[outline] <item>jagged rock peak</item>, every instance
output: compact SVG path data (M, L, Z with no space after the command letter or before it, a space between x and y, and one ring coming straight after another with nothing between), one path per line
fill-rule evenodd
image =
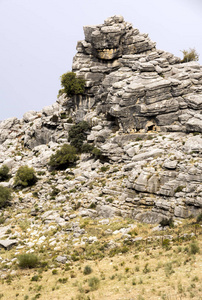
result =
M155 43L150 40L147 34L141 34L138 29L134 29L131 23L125 22L122 16L114 16L105 20L103 25L89 26L84 26L85 41L78 41L77 48L78 53L75 56L73 62L73 71L86 79L86 92L85 97L68 102L76 113L76 119L82 119L91 108L95 109L98 115L101 113L112 117L124 132L156 130L163 131L202 132L201 112L202 104L202 67L196 62L181 63L181 59L168 52L156 49Z
M155 48L155 43L149 39L147 34L140 34L139 30L133 28L131 23L125 22L123 17L115 15L115 16L106 19L103 25L91 26L84 26L85 41L79 42L77 47L78 51L81 47L82 51L87 54L91 54L99 59L106 60L110 60L126 55L135 54L147 51Z

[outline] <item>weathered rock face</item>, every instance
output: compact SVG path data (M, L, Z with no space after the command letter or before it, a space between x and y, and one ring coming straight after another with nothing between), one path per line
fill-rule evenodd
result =
M103 25L84 27L85 41L79 42L77 48L78 52L73 60L73 71L86 79L86 94L67 98L63 95L53 104L44 108L39 112L30 111L24 114L22 120L11 118L0 123L0 167L5 164L9 167L12 177L10 181L1 183L5 186L13 187L13 178L21 165L28 165L34 168L41 176L35 187L39 195L38 201L33 197L32 193L23 194L23 202L19 198L20 194L15 193L14 204L18 207L32 207L31 215L40 217L46 225L53 221L62 226L71 219L75 219L75 213L69 213L79 198L80 216L99 217L109 218L117 214L146 222L155 223L166 217L175 217L184 218L202 213L202 140L200 132L202 132L202 68L197 62L180 63L180 59L169 53L156 49L154 44L147 35L141 34L118 15L106 20ZM87 142L92 143L101 150L106 162L96 159L89 154L82 154L76 168L64 174L59 172L54 177L50 175L47 165L51 155L62 145L68 142L68 131L74 123L82 120L87 120L92 127L87 134ZM53 202L50 193L53 184L59 191ZM81 229L76 228L74 234L82 234ZM64 210L64 214L59 213L58 207ZM33 204L38 204L38 209L33 208Z
M85 54L90 54L102 60L110 60L122 57L122 55L126 55L138 53L148 50L150 50L156 45L148 39L146 35L141 35L137 29L133 29L131 24L124 22L123 16L116 16L106 19L103 25L93 26L84 26L85 41L80 42L79 46L81 46Z
M77 48L78 52L74 58L73 65L73 69L79 76L83 76L86 80L87 87L86 96L93 99L94 105L98 113L102 113L109 114L118 120L119 126L124 132L128 132L132 130L138 131L142 130L147 131L152 129L162 131L202 132L201 116L202 90L202 67L196 62L180 63L180 59L169 53L161 50L157 50L154 43L149 39L147 34L140 34L139 30L133 28L131 24L124 21L123 17L119 16L115 16L105 20L103 25L89 26L84 26L85 41L78 42Z

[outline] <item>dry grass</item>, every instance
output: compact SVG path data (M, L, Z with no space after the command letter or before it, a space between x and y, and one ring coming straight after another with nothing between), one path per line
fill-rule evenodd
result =
M6 277L0 280L0 299L33 299L45 299L90 300L94 299L127 300L160 299L164 300L189 299L202 299L202 262L201 258L202 252L202 232L201 227L196 229L197 237L179 238L187 234L194 232L195 228L191 221L186 221L181 225L175 228L163 232L152 232L152 226L144 224L138 224L131 232L132 237L142 236L143 240L137 243L127 244L127 252L110 255L110 249L101 251L103 250L96 249L101 243L108 242L113 238L115 242L120 244L124 248L124 242L120 235L110 236L106 236L102 233L108 226L98 224L94 221L87 220L84 225L86 231L93 233L99 237L99 244L95 244L89 245L86 249L76 248L79 255L79 261L73 261L68 265L55 263L56 253L52 252L52 256L48 258L46 251L40 253L41 259L49 261L48 266L29 270L20 270L16 263L13 264L10 272L3 270L6 265L1 265L2 274ZM169 234L173 236L173 240L170 242L162 243L163 239L156 239L149 241L148 237L154 237L161 234ZM127 227L131 220L125 220L120 227L120 221L114 220L107 228L115 229ZM1 250L0 256L6 259L11 260L15 255L14 249L9 251ZM87 264L92 269L92 273L84 276L84 269ZM89 278L98 278L92 280L96 285L89 284ZM87 253L96 253L97 250L98 254L92 260L92 254ZM61 249L61 255L65 249ZM100 251L103 257L101 260ZM193 248L193 244L198 246Z

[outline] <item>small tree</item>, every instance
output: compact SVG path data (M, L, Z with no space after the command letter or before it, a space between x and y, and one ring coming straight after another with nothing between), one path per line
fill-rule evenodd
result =
M56 151L56 154L51 155L50 160L48 164L52 167L56 169L64 169L75 163L78 158L77 159L76 151L75 147L72 146L67 144L64 144L60 149Z
M181 63L193 61L198 61L199 59L199 55L196 51L195 48L189 48L189 50L184 50L180 51L183 53L183 60L182 58Z
M0 169L0 181L4 181L10 178L9 171L9 169L7 165L3 165Z
M32 168L30 168L26 165L24 166L22 166L18 169L14 179L14 185L17 186L25 187L34 185L36 183L37 179L35 172L36 171Z
M84 121L79 122L79 123L72 126L68 133L69 134L69 138L70 144L76 148L77 148L78 151L81 151L82 146L84 141L85 141L87 136L86 131L90 129L90 125L85 121Z
M59 90L59 95L63 94L61 93L66 93L68 97L72 97L73 95L82 94L84 93L85 89L85 80L82 78L80 78L76 77L76 73L72 72L67 72L61 76L61 84L63 88L64 89Z
M12 195L10 194L12 194L11 189L8 188L3 186L0 186L0 209L8 205L10 200L12 199Z

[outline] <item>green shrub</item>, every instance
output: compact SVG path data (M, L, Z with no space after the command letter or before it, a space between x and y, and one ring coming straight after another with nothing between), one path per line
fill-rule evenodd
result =
M108 198L107 197L106 202L110 203L114 203L113 202L114 199L112 198Z
M4 224L6 219L2 216L0 218L0 225Z
M149 264L147 263L146 263L143 270L143 274L144 272L145 274L150 272L151 271L149 267L148 268Z
M71 97L78 94L83 94L85 90L85 80L82 78L80 78L76 77L76 73L72 72L67 72L61 76L61 87L62 85L63 89L59 90L59 95L63 94L61 93L66 93L68 97Z
M97 205L96 203L92 202L89 206L88 208L93 209L95 209Z
M97 290L99 287L100 281L97 277L93 276L95 277L90 278L88 281L89 286L93 292L94 291Z
M67 117L66 113L64 112L60 114L60 118L62 119L66 119Z
M199 55L194 48L189 48L189 50L184 50L180 51L183 53L183 60L182 58L181 63L193 61L198 61L199 59Z
M182 191L185 186L178 186L175 190L174 192L177 193L182 192Z
M0 169L0 181L4 181L10 178L9 171L9 169L7 165L3 165Z
M40 280L40 276L38 275L34 275L31 279L31 281L39 281Z
M85 121L82 121L77 124L73 125L70 129L68 133L69 134L69 138L70 144L76 148L77 148L78 151L81 151L83 144L86 139L87 136L86 131L90 129L90 125Z
M200 213L197 217L197 221L196 219L197 223L202 223L202 213Z
M173 228L174 227L174 223L172 218L167 219L169 218L163 218L160 222L159 224L163 227L169 226L167 227Z
M50 194L51 198L54 198L56 196L60 193L60 191L57 187L53 187L51 193Z
M84 153L91 153L93 151L94 147L93 145L88 143L84 143L81 148L81 152Z
M163 239L162 244L163 247L167 249L169 248L170 244L170 240L168 239Z
M165 264L164 269L166 276L167 277L168 277L172 274L176 272L173 270L173 267L172 262L169 262Z
M39 262L39 260L37 256L31 253L28 253L20 255L18 257L19 264L19 267L23 269L29 268L33 268L37 267L37 266Z
M84 268L83 274L86 275L88 275L92 273L92 268L88 265L87 264Z
M199 245L195 242L193 243L191 243L190 246L190 254L193 254L200 253L200 249Z
M109 165L105 166L102 166L100 169L101 172L105 172L109 170L110 166L109 168Z
M17 186L25 187L34 185L37 181L37 177L36 176L35 171L34 169L29 167L26 165L24 166L22 166L18 169L14 179L14 185Z
M58 282L61 283L65 284L67 282L68 278L60 278L59 277Z
M99 159L102 158L102 154L101 150L95 147L92 152L92 153L95 157Z
M10 200L12 199L12 194L11 196L12 192L11 189L10 189L6 187L0 186L0 209L8 205Z
M72 146L67 144L64 144L60 149L56 151L56 154L51 155L50 160L48 164L52 167L58 169L64 169L74 164L78 158L76 154L76 150L75 147Z

